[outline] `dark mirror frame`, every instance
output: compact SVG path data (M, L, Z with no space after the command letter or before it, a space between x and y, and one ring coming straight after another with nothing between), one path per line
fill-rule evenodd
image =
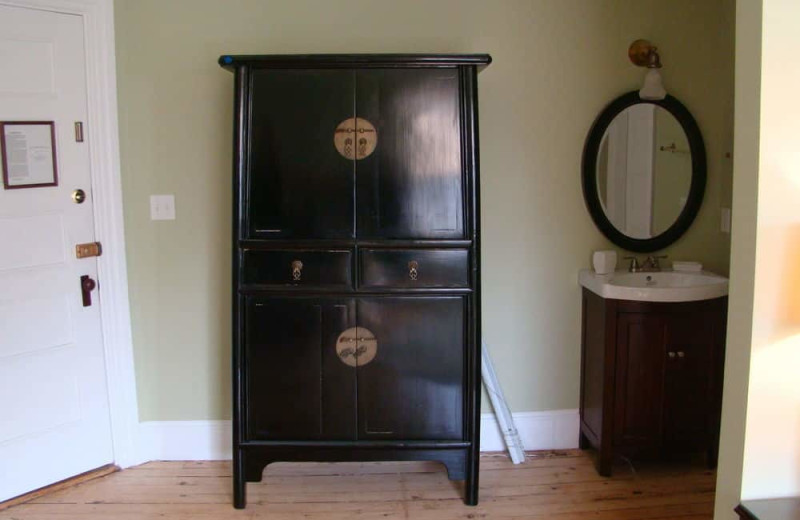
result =
M610 103L598 116L591 127L584 146L582 161L582 184L585 203L590 214L596 225L603 234L616 245L630 251L643 253L656 251L671 245L685 233L693 222L702 204L706 182L707 171L705 145L697 123L686 107L672 96L668 95L662 100L645 100L640 98L638 91L632 91L621 96ZM675 117L686 134L691 154L692 170L691 182L686 204L674 223L662 233L649 239L636 239L622 233L611 223L605 213L598 195L596 178L597 158L604 134L615 117L629 107L640 103L650 103L663 108Z

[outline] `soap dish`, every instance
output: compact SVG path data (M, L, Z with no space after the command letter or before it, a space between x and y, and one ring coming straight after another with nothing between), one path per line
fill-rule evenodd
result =
M701 272L703 267L701 263L692 261L672 261L672 267L674 271L687 272Z

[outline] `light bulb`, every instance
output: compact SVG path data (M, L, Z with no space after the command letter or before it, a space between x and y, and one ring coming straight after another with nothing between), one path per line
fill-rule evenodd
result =
M643 85L639 92L640 98L648 100L663 100L667 94L662 82L661 76L657 68L650 68L645 76Z

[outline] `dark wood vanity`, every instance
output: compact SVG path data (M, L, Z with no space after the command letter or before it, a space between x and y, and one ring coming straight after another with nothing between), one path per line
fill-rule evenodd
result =
M235 508L245 507L245 482L260 481L265 465L279 461L433 460L444 463L451 479L466 480L464 501L474 506L478 500L480 365L480 300L477 114L477 71L491 62L489 55L324 55L320 56L222 56L219 63L235 74L233 266L233 472Z
M615 455L649 458L706 450L709 466L716 466L720 421L727 306L727 297L680 303L668 303L606 299L584 288L583 293L580 417L580 448L597 448L597 468L601 475L610 476Z

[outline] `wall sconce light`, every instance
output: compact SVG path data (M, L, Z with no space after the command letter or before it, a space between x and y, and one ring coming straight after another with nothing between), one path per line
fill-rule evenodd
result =
M658 70L662 67L657 47L648 41L640 39L635 41L630 45L628 53L631 62L638 66L647 68L648 70L645 76L643 85L639 92L640 98L648 100L663 100L666 96L666 91L663 85L661 76Z

